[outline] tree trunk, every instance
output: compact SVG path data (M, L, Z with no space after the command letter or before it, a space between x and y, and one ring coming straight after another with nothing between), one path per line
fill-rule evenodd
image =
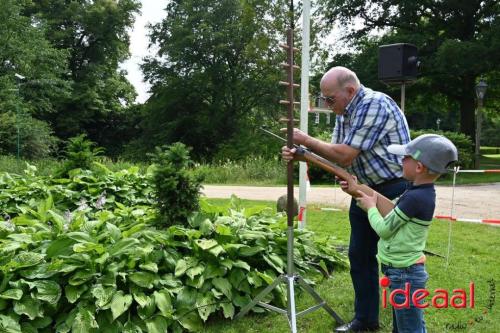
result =
M473 143L475 136L475 93L474 89L475 89L474 83L475 81L474 77L464 77L462 83L462 93L460 99L460 132L461 132L469 136Z

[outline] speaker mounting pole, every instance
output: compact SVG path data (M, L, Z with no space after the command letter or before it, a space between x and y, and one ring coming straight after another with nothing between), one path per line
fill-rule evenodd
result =
M401 86L401 110L403 113L404 115L405 111L405 87L406 89L405 81L402 81Z

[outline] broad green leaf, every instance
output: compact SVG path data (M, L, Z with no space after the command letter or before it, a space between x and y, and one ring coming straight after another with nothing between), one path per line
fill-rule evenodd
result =
M200 265L190 268L186 271L186 275L190 277L192 279L196 276L202 273L204 273L203 272L205 268L203 265Z
M157 310L157 308L153 297L146 296L147 301L145 305L146 306L140 307L138 309L138 314L141 319L146 319L151 317Z
M117 291L113 296L111 303L111 309L114 321L117 318L126 311L127 311L131 304L133 299L131 295L126 295L121 291Z
M78 242L83 242L83 243L87 242L94 243L97 241L88 234L89 233L83 232L69 232L71 233L67 233L66 236Z
M33 252L28 252L22 251L24 252L21 252L13 258L9 264L9 265L12 269L16 269L34 266L42 262L44 258L44 255L42 254L37 253Z
M158 276L159 275L148 272L143 272L139 271L131 274L128 277L132 282L141 287L149 289L153 288L153 283L157 280Z
M251 285L257 288L262 286L262 279L259 277L258 272L252 271L247 274L247 280L249 283Z
M172 274L169 273L167 274L162 275L161 280L159 281L161 285L166 286L173 288L176 288L182 286L182 281L179 279L175 278Z
M168 332L169 323L167 319L161 316L154 316L154 317L147 320L146 321L146 325L148 332L149 333L163 333Z
M60 298L62 293L61 288L55 281L49 280L38 280L40 281L27 282L31 290L35 288L37 292L35 295L38 300L44 301L52 305L56 305Z
M214 247L208 250L208 251L216 257L218 257L221 253L225 253L225 251L222 246L218 245Z
M183 275L186 271L188 267L186 261L183 259L182 259L178 261L175 268L175 276L178 277Z
M28 295L26 295L20 299L22 300L14 300L14 312L20 315L24 315L28 316L32 320L38 317L43 317L43 311L41 307L41 302L35 299Z
M202 239L200 240L195 240L195 242L197 245L197 246L203 250L207 250L212 248L218 245L217 241L213 239Z
M171 317L172 315L173 310L171 297L169 292L165 289L162 290L158 292L156 290L153 294L155 301L156 305L160 311L161 314L165 317Z
M232 236L233 234L233 233L232 229L228 226L222 225L220 224L215 227L215 229L216 233L223 236Z
M201 289L204 285L206 279L205 278L203 275L198 275L192 279L191 278L186 281L185 280L185 285L191 286L197 289Z
M29 279L44 279L49 278L58 273L54 269L53 271L50 264L46 263L41 263L37 265L20 271L19 270L19 274L23 277Z
M150 297L145 295L145 293L137 291L134 291L133 293L133 297L137 304L141 307L145 307L148 303L150 301Z
M137 325L130 321L127 321L123 328L123 332L121 333L141 333L143 332L141 328Z
M234 288L239 289L240 285L243 280L245 280L246 276L245 272L241 269L233 269L229 275L229 280Z
M50 217L51 221L53 221L59 232L63 231L64 227L64 225L66 222L64 218L64 217L57 213L52 210L48 210L48 212L47 212Z
M72 285L77 286L75 285L80 285L92 279L94 275L95 274L90 271L84 270L83 270L76 272L69 280L69 284Z
M103 265L109 258L110 256L108 252L106 252L103 254L98 258L94 260L95 263Z
M232 300L234 305L238 306L239 307L243 307L249 304L252 300L250 296L246 294L242 295L237 294Z
M99 284L92 287L91 292L95 299L95 303L98 308L102 308L110 302L114 294L115 290L114 288L106 288L104 287L100 284Z
M231 259L227 259L227 258L218 262L222 266L227 268L228 269L232 269L233 265L233 261Z
M206 279L210 279L214 277L221 277L225 275L227 270L226 268L222 267L211 262L210 261L207 265L205 270L203 274L205 278Z
M196 289L189 287L183 287L179 292L177 295L176 302L176 308L191 309L193 305L194 305L196 300L197 294L198 293Z
M135 251L135 247L140 243L137 239L133 238L126 238L119 241L115 244L108 250L108 253L112 256L117 256L133 251Z
M221 305L223 309L223 314L225 318L233 318L235 311L235 309L232 303L228 302L222 302Z
M10 299L19 300L21 299L23 295L23 291L20 289L10 289L1 293L0 296L1 299Z
M197 312L195 311L191 311L181 316L178 319L178 321L185 329L189 331L196 332L200 331L203 329L203 325L201 320Z
M263 257L266 262L277 271L280 273L281 273L285 272L283 270L284 264L282 260L277 255L273 254L268 254L270 255L264 255ZM278 261L278 265L277 263Z
M65 287L65 295L67 299L70 303L75 303L88 288L89 287L85 284L77 286L67 285Z
M227 297L230 299L232 298L232 293L231 291L232 287L230 282L225 278L213 278L212 281L213 285Z
M9 333L22 333L21 328L21 327L18 322L18 321L13 318L14 316L10 317L12 316L1 315L0 313L0 327L2 328L2 332Z
M20 243L29 244L35 243L34 242L32 238L32 235L28 234L23 234L19 233L21 234L10 234L6 237Z
M238 254L241 256L246 257L250 257L255 255L260 252L264 250L264 249L265 248L256 246L252 247L247 246L240 249L239 248Z
M47 258L50 258L62 256L69 255L73 252L72 247L74 243L75 245L75 240L70 238L65 237L61 237L51 242L49 246L46 251Z
M102 254L105 250L105 248L100 244L86 242L84 243L77 243L73 245L73 251L77 253L86 252L90 252L94 251L98 254Z
M260 272L256 272L258 276L264 280L268 285L273 283L274 279L274 278L269 275L265 273Z
M211 234L214 228L212 222L208 219L204 219L200 224L199 230L201 231L203 235L207 235Z
M71 333L90 333L95 331L93 330L99 328L99 327L94 317L91 312L83 308L80 308L72 324Z
M218 304L215 300L211 293L208 293L203 295L199 293L196 302L196 306L201 319L205 322L208 319L209 315L217 310L217 306Z
M236 267L244 269L248 271L250 271L250 266L245 262L241 260L238 260L233 263L233 267Z
M121 237L121 231L118 227L111 223L107 222L106 225L107 230L108 230L111 237L114 241L118 241Z
M139 265L139 268L156 273L158 272L158 267L156 263L150 262L152 263L148 263Z
M44 316L43 318L37 318L34 320L30 322L34 328L39 329L41 329L49 326L52 322L52 318L48 316Z

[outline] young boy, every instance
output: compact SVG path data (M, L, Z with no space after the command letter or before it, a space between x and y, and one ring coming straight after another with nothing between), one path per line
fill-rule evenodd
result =
M356 199L359 205L367 211L370 224L379 236L377 257L381 263L382 273L389 278L391 291L395 289L405 289L405 283L410 283L410 296L417 289L424 288L428 277L424 264L426 259L423 253L428 235L428 229L434 214L436 196L434 187L434 183L440 175L446 173L450 164L457 161L458 155L457 150L453 143L445 137L433 134L427 134L418 137L406 145L390 145L387 150L394 155L403 155L403 177L413 183L406 192L400 197L392 211L383 217L376 207L378 194L375 192L372 197L360 192L360 197ZM422 309L415 307L410 299L410 308L393 309L393 333L426 333L426 329ZM397 304L404 303L404 296L399 292L395 298Z

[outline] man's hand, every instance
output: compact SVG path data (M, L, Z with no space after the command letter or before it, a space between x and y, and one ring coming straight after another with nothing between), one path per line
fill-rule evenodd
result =
M371 197L360 190L358 190L359 197L355 198L359 206L366 211L367 211L371 208L376 207L377 203L377 192L373 191L373 195Z
M309 136L302 131L296 128L294 128L293 131L293 142L298 145L305 145L305 143L307 139ZM287 131L287 129L282 127L280 131L286 133Z
M352 176L354 182L351 182L351 186L346 180L342 180L338 178L337 179L342 190L347 193L351 195L357 194L356 190L355 185L357 185L357 177L353 175Z
M295 156L296 148L293 148L291 149L286 146L284 146L283 145L281 154L284 161L290 162L293 161Z

